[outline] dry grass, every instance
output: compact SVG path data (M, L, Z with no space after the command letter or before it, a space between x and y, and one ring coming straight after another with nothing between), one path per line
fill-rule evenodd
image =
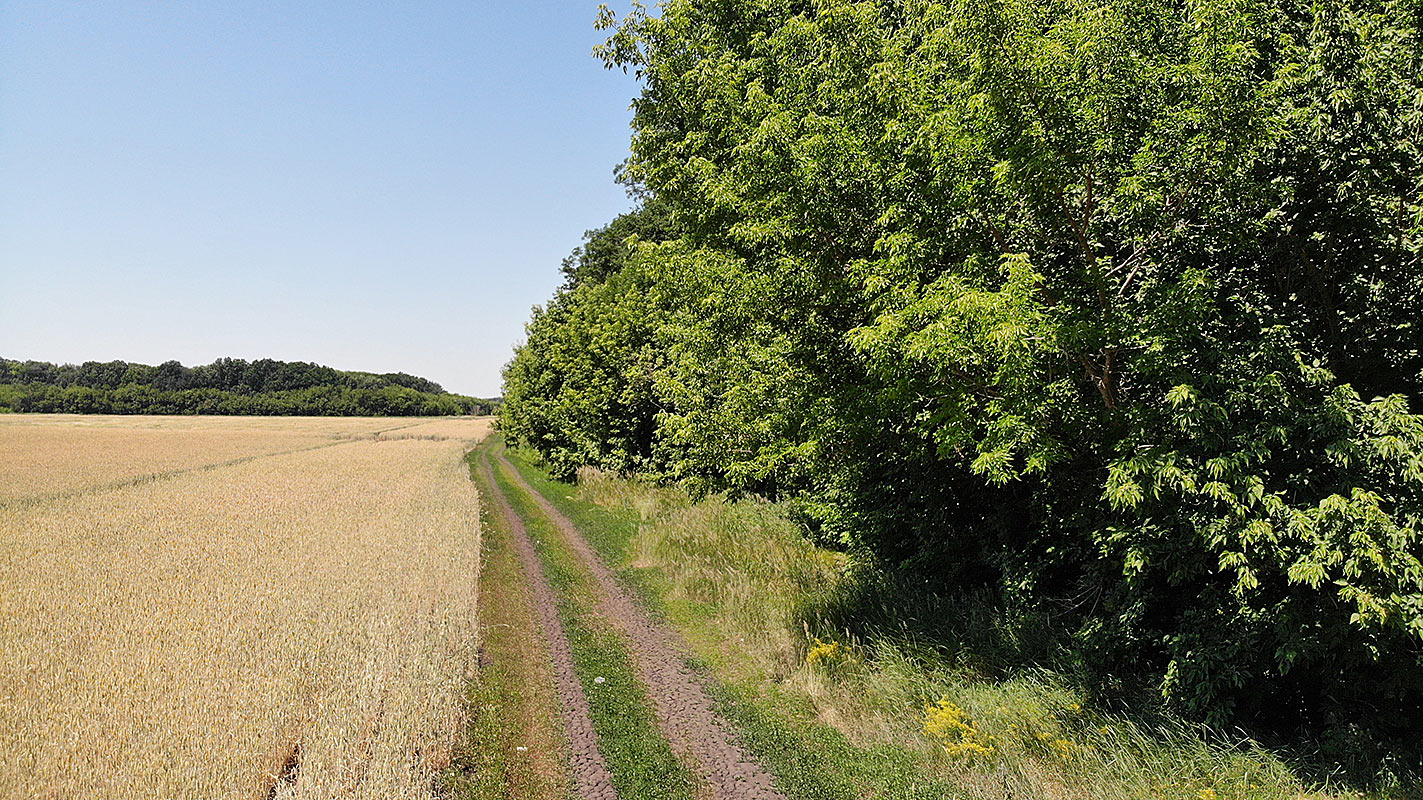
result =
M226 435L247 425L256 459L153 480L0 506L0 754L0 797L265 797L275 788L276 797L430 797L436 772L447 763L462 719L461 693L475 661L477 576L479 564L478 500L462 460L464 438L380 440L369 437L409 420L236 420L197 418L151 428L152 418L131 418L148 463L209 465L233 458ZM53 435L52 448L0 448L0 475L24 474L23 458L52 453L83 461L84 448L65 443L77 430L40 419L30 425ZM141 435L152 430L182 432L172 443L186 455L166 462L157 442ZM5 442L27 425L8 417L0 431ZM99 418L92 427L124 432L123 424ZM485 423L459 420L474 439ZM290 443L333 444L289 453ZM88 479L102 484L118 474L109 469Z

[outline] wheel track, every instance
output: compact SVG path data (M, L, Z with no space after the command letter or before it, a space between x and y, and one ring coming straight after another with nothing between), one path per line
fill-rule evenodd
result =
M496 456L514 481L533 498L545 516L556 526L568 546L588 568L602 592L597 607L627 641L636 671L651 695L659 726L675 750L691 757L695 771L708 783L716 800L785 800L784 795L774 788L770 774L741 747L733 730L714 710L712 700L683 657L684 646L672 631L652 619L636 602L569 519L525 480L502 453Z
M479 467L484 482L491 490L491 500L507 527L530 588L535 612L552 661L556 692L560 700L561 714L569 746L569 772L575 796L589 800L616 800L617 795L605 762L597 747L597 740L590 714L590 705L574 669L571 646L558 616L556 596L545 575L538 555L522 521L498 486L486 452L481 452Z

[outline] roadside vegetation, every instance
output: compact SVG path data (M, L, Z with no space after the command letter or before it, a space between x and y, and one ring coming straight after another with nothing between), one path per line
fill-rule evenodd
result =
M784 505L714 496L695 503L685 493L584 468L575 487L548 477L531 451L510 457L529 482L571 517L622 579L687 638L726 714L790 798L1164 798L1185 800L1380 797L1413 797L1401 786L1364 795L1324 775L1303 779L1314 765L1293 763L1238 731L1228 734L1166 714L1101 706L1084 692L1077 677L1048 660L1038 664L1024 650L1051 659L1042 620L1024 620L1011 629L977 597L940 595L925 587L890 587L856 568L843 555L808 543Z
M691 492L775 501L765 523L854 581L811 575L809 633L776 644L768 672L816 654L797 674L809 693L832 670L848 676L939 675L945 651L960 661L914 703L937 709L931 726L960 757L997 764L985 751L1020 753L1010 763L1090 762L1099 736L1126 737L1111 753L1145 752L1130 770L1150 774L1155 743L1242 738L1284 748L1291 768L1372 788L1417 784L1423 765L1423 203L1423 14L1416 0L1293 0L934 2L674 0L618 18L603 11L605 63L641 78L630 155L619 171L640 206L595 232L564 262L565 285L534 315L506 373L501 429L564 480L590 466ZM1016 722L948 675L1006 675L1040 710ZM1162 762L1182 777L1239 774L1210 743L1196 761ZM1072 705L1135 719L1129 733L1099 733ZM844 701L876 708L869 690Z
M472 698L472 720L448 786L461 798L566 796L553 788L566 785L568 749L563 735L542 734L521 749L511 744L531 738L518 730L529 726L532 717L537 734L557 700L546 695L552 681L540 643L545 637L532 617L526 577L513 559L512 531L500 515L489 511L498 501L486 501L486 569L481 577L482 591L491 597L482 614L487 631L485 668L476 679ZM695 792L694 779L661 734L645 688L635 672L625 642L595 609L599 591L589 574L530 496L508 476L497 461L486 474L478 466L480 458L503 451L501 444L487 444L467 455L473 477L485 498L503 497L521 519L557 601L558 618L571 647L572 664L588 702L588 714L617 797L627 800L690 800ZM536 762L544 764L543 775L530 790L520 786L520 773Z

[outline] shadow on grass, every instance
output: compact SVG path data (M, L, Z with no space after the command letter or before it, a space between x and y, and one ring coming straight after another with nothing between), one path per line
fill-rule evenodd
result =
M1043 708L1045 702L1077 698L1101 724L1123 723L1103 742L1114 747L1126 736L1124 756L1163 777L1162 787L1187 770L1205 777L1248 761L1242 772L1264 769L1281 778L1270 787L1242 792L1241 798L1302 798L1300 780L1333 792L1364 789L1389 798L1419 797L1418 743L1390 739L1359 728L1278 730L1263 724L1248 730L1219 730L1196 724L1165 708L1150 675L1160 676L1161 663L1133 668L1096 669L1075 636L1086 615L1080 604L1046 602L1028 608L1004 603L992 590L943 591L946 579L872 566L867 559L851 559L843 569L824 570L814 564L828 552L811 547L788 505L713 496L693 504L683 493L589 472L592 482L577 491L564 484L559 501L596 504L631 522L604 521L610 529L593 537L606 543L610 559L636 551L642 571L657 563L667 582L712 614L747 620L785 619L775 608L788 612L791 639L839 640L877 657L880 650L896 662L914 662L897 676L910 682L900 698L937 699L940 687L967 686L967 699L1008 696L1022 700L1022 709ZM980 710L992 717L995 704L984 701ZM1134 768L1103 764L1108 772ZM585 514L597 528L600 513ZM787 669L797 669L794 653Z
M1127 720L1138 729L1196 736L1216 747L1246 749L1263 745L1305 783L1392 798L1423 799L1423 740L1396 731L1419 728L1419 718L1389 730L1361 724L1277 727L1267 721L1226 730L1190 722L1165 708L1147 670L1106 672L1089 666L1073 633L1083 621L1079 615L1053 612L1050 607L1023 608L1004 602L989 588L947 593L934 591L932 581L921 574L861 565L836 590L797 607L799 621L813 636L844 637L859 643L889 642L900 651L927 664L941 664L993 682L1025 676L1048 675L1082 693L1100 711Z

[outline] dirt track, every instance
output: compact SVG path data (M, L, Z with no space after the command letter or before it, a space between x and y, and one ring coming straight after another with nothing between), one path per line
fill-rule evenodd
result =
M555 595L545 576L539 559L522 521L504 496L497 489L487 455L481 455L479 467L486 486L494 487L492 503L506 525L530 587L536 616L551 659L563 723L569 746L569 774L576 796L593 800L615 800L617 796L605 762L597 746L597 739L589 713L589 702L574 670L571 648L558 616Z
M515 482L535 500L543 514L557 527L566 545L591 572L600 590L598 609L623 636L639 677L650 695L661 728L671 745L709 787L711 796L720 800L784 800L784 796L773 787L770 775L742 749L732 729L714 712L712 701L682 656L682 645L674 633L647 615L598 556L572 522L526 482L502 455L497 456ZM519 541L520 555L534 585L536 602L546 635L551 635L549 651L560 654L567 667L558 667L560 697L565 699L564 717L579 716L581 720L569 723L569 739L593 736L586 700L573 674L567 641L558 622L552 594L538 566L537 557L522 525L504 497L495 499ZM580 777L577 786L582 797L613 797L610 781L605 794L601 793L607 773L600 756L596 762L601 778L585 788ZM573 768L577 777L582 764L579 753L597 755L595 743L575 752ZM564 691L565 672L577 696ZM487 460L480 467L489 470ZM489 485L496 486L488 474Z

